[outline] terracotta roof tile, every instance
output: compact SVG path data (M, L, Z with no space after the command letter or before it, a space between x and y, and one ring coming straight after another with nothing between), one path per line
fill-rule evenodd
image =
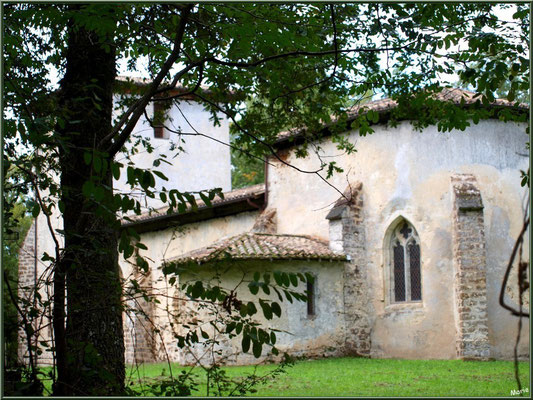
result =
M212 261L223 260L227 258L243 260L249 259L288 260L292 259L337 260L341 261L346 260L346 255L333 252L329 249L327 241L305 235L272 234L260 233L245 233L218 241L209 246L194 250L180 256L164 261L168 263L175 263L179 264L194 263L200 264Z
M443 101L449 101L458 105L461 104L461 99L464 99L464 104L470 105L481 99L481 97L475 97L476 93L457 88L444 88L442 91L433 95L435 99ZM397 106L397 102L389 98L386 98L351 107L347 112L349 118L354 118L360 113L365 113L371 110L379 113L390 111ZM522 103L514 103L504 99L496 99L491 104L491 106L513 107L517 107L525 110L529 109L529 105ZM303 133L305 131L300 128L282 132L278 134L277 142L280 142L291 137L295 137ZM333 118L333 123L336 121Z
M257 184L246 188L238 189L228 192L224 192L224 198L216 197L212 202L212 207L231 202L236 200L263 194L265 191L265 184ZM158 209L148 211L138 215L127 215L131 221L140 221L147 220L163 216L168 215L169 207L165 206ZM198 210L199 210L209 207L200 199L196 199ZM192 212L190 206L184 213ZM124 221L123 224L129 223L129 221ZM171 214L178 214L178 212L176 211Z

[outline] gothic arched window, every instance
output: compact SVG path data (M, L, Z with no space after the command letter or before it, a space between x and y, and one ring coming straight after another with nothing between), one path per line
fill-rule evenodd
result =
M420 244L418 236L414 228L406 221L402 221L392 233L390 244L391 256L391 298L392 302L418 301L422 301L421 280Z

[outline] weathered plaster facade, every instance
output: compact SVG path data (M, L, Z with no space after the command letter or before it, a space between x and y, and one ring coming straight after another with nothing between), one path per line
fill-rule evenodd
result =
M214 267L210 265L204 268L194 279L210 280L213 276L213 269L219 268L225 271L222 286L229 290L237 288L236 293L240 301L245 302L257 300L249 291L247 285L239 284L243 278L251 281L253 274L257 271L261 273L279 271L298 273L312 273L315 278L316 314L311 316L307 315L306 303L295 301L291 304L286 300L281 304L283 311L281 317L266 321L261 312L254 315L254 319L264 327L274 327L287 333L277 333L276 347L282 352L287 352L296 356L325 357L343 355L345 333L343 294L343 263L333 262L319 263L294 260L290 261L275 261L266 262L243 261L233 263L227 272L228 265L222 263ZM216 347L222 350L222 354L216 357L217 362L241 365L257 363L265 359L265 354L258 360L250 353L243 353L241 349L241 338L237 337L230 340L221 337L223 345ZM190 350L179 350L174 339L168 346L173 352L173 359L184 364L193 364L197 358L208 364L212 362L212 352L206 352L202 341ZM262 299L280 301L272 291L270 295L260 294ZM194 316L196 320L206 321L208 312L204 311ZM184 280L193 279L188 275L180 277ZM211 329L210 336L214 333Z
M356 143L357 154L339 156L334 159L345 172L328 180L336 188L346 188L346 182L363 184L364 200L363 215L367 256L366 270L370 302L367 310L371 320L371 357L429 358L457 358L454 289L455 280L453 242L454 200L449 182L453 174L471 174L476 177L484 206L484 227L486 246L488 336L490 344L490 357L509 359L512 355L512 343L517 331L517 320L498 305L499 285L515 238L521 229L523 204L528 189L520 187L520 170L527 170L529 159L523 155L527 138L524 125L486 119L464 131L440 132L432 125L421 132L416 132L408 121L394 128L378 125L372 135L363 138L352 132L348 139ZM272 159L274 166L269 171L269 206L278 210L278 231L290 233L304 232L327 239L330 234L330 222L326 218L331 206L338 199L339 193L310 174L304 176ZM399 217L408 220L417 231L421 241L422 303L391 304L387 280L390 261L387 236ZM300 160L291 149L284 151L285 160L305 170L315 170L320 162L315 155ZM321 143L323 155L338 155L335 145L326 139ZM519 352L524 355L529 352L528 333L525 328Z
M220 125L215 127L210 119L210 115L199 103L192 101L181 101L178 106L174 106L167 111L165 124L169 129L165 129L163 138L154 137L154 131L145 115L141 116L134 130L131 141L126 146L129 150L133 147L138 137L150 142L154 149L152 153L142 150L131 157L136 168L155 169L162 172L169 180L164 180L155 175L156 185L155 189L159 191L163 187L184 191L198 191L216 188L222 188L224 192L231 190L230 148L220 143L229 143L229 122L227 118L220 116ZM119 180L114 182L115 190L131 194L131 189L127 182L125 169ZM163 205L158 196L151 198L145 197L138 198L143 206L161 207ZM152 102L147 108L147 114L149 118L153 118L154 106ZM157 157L166 157L165 161L156 167L152 164ZM118 154L117 161L127 163L124 158ZM196 131L206 136L195 135ZM184 133L179 135L170 130Z

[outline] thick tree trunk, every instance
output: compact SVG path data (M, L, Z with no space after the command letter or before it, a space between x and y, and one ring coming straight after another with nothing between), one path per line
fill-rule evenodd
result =
M56 269L54 315L54 328L56 340L58 381L54 389L55 395L115 395L123 393L125 373L121 294L117 247L117 224L112 205L112 179L109 155L95 153L95 145L110 132L115 74L115 53L112 39L105 40L106 46L102 46L102 40L95 33L82 28L70 27L66 59L66 73L60 84L60 103L64 112L65 125L58 130L64 143L61 155L61 182L65 239L65 249ZM85 153L91 154L92 160L99 158L104 161L88 165ZM82 191L85 183L93 181L95 189ZM65 326L64 304L65 284L67 309Z

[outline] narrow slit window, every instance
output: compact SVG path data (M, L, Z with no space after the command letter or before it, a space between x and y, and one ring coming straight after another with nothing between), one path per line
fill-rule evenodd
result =
M154 114L152 123L154 131L154 138L165 138L164 132L165 108L163 102L159 101L155 101L153 104Z
M418 244L414 242L411 242L408 247L409 251L410 270L411 290L411 300L416 301L421 300L421 287L420 264L420 248Z
M404 253L404 248L398 241L394 247L394 287L395 301L405 301L405 276Z
M313 281L308 280L307 283L307 315L310 316L314 316L316 311L315 308L315 279L313 279Z
M418 301L422 301L421 274L421 263L419 239L415 230L407 221L403 221L397 226L392 235L390 244L391 260L391 301L395 302Z

